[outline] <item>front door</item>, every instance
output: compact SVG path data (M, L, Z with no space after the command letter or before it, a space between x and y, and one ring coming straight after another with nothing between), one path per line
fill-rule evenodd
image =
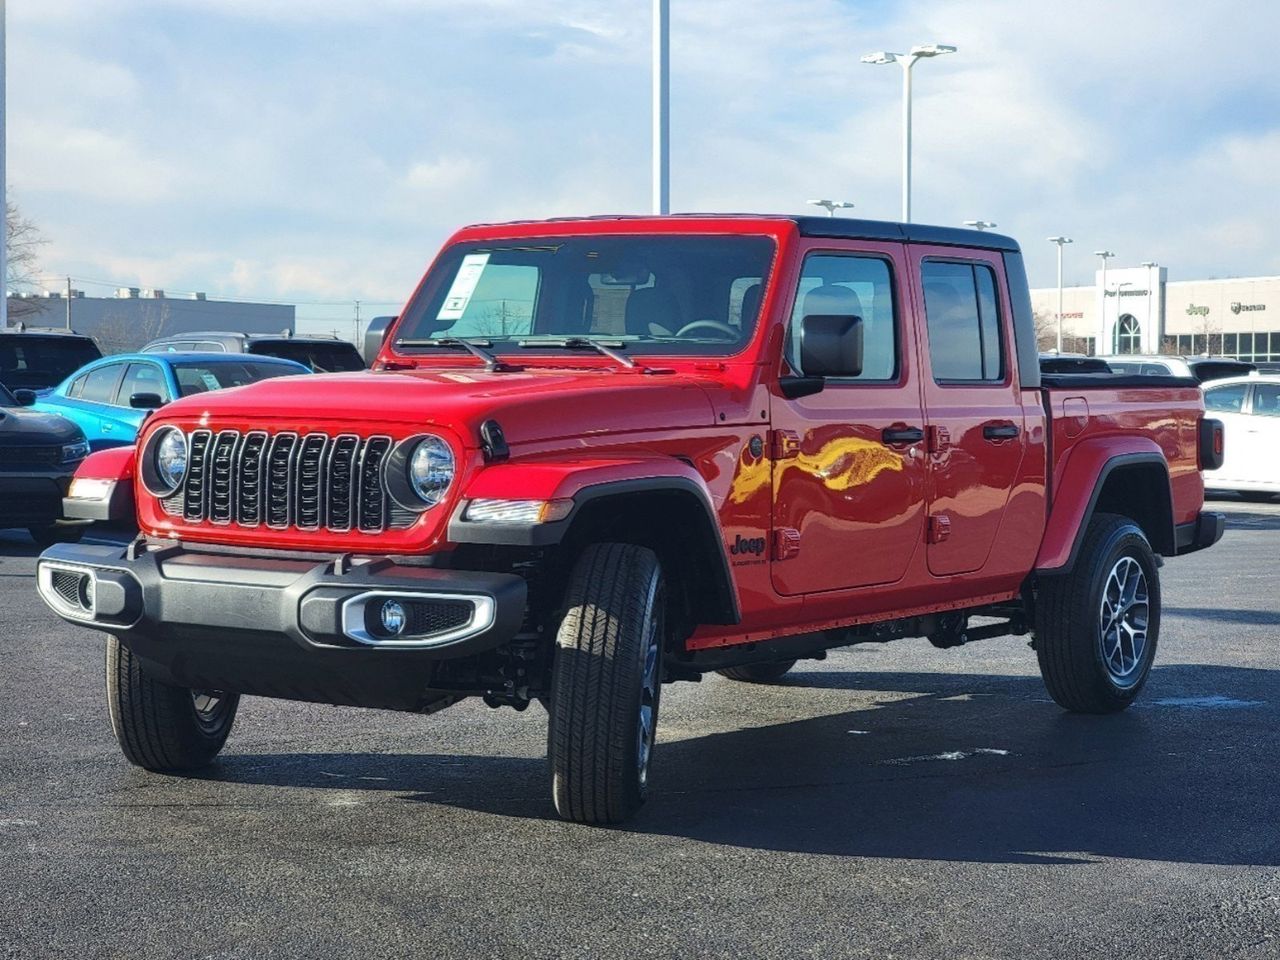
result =
M856 250L828 243L806 247L789 320L792 327L805 314L857 315L863 319L864 365L858 378L828 379L822 391L799 399L775 398L772 411L773 505L772 577L775 589L783 596L897 582L902 578L923 535L925 482L922 405L913 340L907 333L905 254L902 244L859 243ZM802 373L790 333L785 347L790 372Z
M922 376L928 427L929 490L928 495L928 568L937 577L978 571L987 564L1026 450L1025 425L1016 376L1010 306L998 253L967 251L959 258L951 248L912 247L913 275L918 278L917 301L923 306L925 359Z

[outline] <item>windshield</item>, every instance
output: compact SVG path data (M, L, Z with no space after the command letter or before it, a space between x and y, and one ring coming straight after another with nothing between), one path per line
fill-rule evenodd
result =
M424 346L413 341L450 338L484 341L496 351L537 348L556 349L556 340L588 338L635 353L660 354L730 355L741 350L753 332L774 252L774 241L763 236L603 236L460 244L447 251L397 329L396 349L413 353Z
M288 359L301 363L317 373L358 371L365 369L365 364L354 346L342 341L332 343L307 341L270 340L251 342L249 349L251 353Z
M25 336L6 334L0 337L0 382L11 389L23 388L42 389L56 385L84 365L100 358L101 353L93 341L84 338L53 336Z
M304 374L305 370L283 364L257 362L251 360L234 360L204 363L194 361L173 363L173 370L179 386L181 396L187 396L208 391L244 385L271 378Z

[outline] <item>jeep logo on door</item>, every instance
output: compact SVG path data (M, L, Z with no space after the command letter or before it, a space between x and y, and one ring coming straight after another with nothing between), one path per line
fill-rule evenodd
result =
M759 557L763 555L766 543L764 537L746 538L738 535L735 540L729 547L730 554L736 556L741 555Z

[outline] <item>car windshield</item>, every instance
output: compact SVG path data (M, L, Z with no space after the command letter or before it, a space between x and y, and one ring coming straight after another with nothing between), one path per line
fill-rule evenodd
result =
M188 396L212 390L240 386L266 379L303 374L305 370L284 364L259 362L251 359L214 362L179 362L172 364L182 397Z
M584 339L633 353L658 354L730 355L742 349L754 330L775 247L771 238L750 236L650 236L632 235L534 239L519 241L459 244L447 250L408 309L397 331L396 349L407 354L434 349L429 340L474 340L495 351L580 348Z
M271 356L295 361L301 363L317 373L358 371L366 368L359 353L352 344L340 341L330 343L300 340L267 340L251 342L249 349L254 354Z
M6 334L0 336L0 382L12 389L22 388L42 389L56 385L84 365L100 358L101 353L93 341L81 337L43 336L29 336Z

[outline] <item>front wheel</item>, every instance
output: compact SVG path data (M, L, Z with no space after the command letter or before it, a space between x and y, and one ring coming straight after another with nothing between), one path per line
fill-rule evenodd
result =
M652 550L629 544L609 543L587 546L570 576L553 665L548 740L553 799L558 815L567 820L593 824L619 823L631 817L644 802L655 741L662 676L662 655L665 640L664 587L661 566Z
M1052 698L1066 710L1095 714L1117 712L1131 704L1146 682L1156 650L1160 623L1161 594L1156 559L1142 530L1129 518L1099 513L1090 520L1074 569L1065 575L1041 578L1036 606L1036 651L1043 679Z
M114 734L126 758L135 765L154 772L174 772L198 769L211 763L223 746L231 730L237 710L239 695L180 687L148 677L137 658L113 636L108 636L106 660L106 682L109 713Z

